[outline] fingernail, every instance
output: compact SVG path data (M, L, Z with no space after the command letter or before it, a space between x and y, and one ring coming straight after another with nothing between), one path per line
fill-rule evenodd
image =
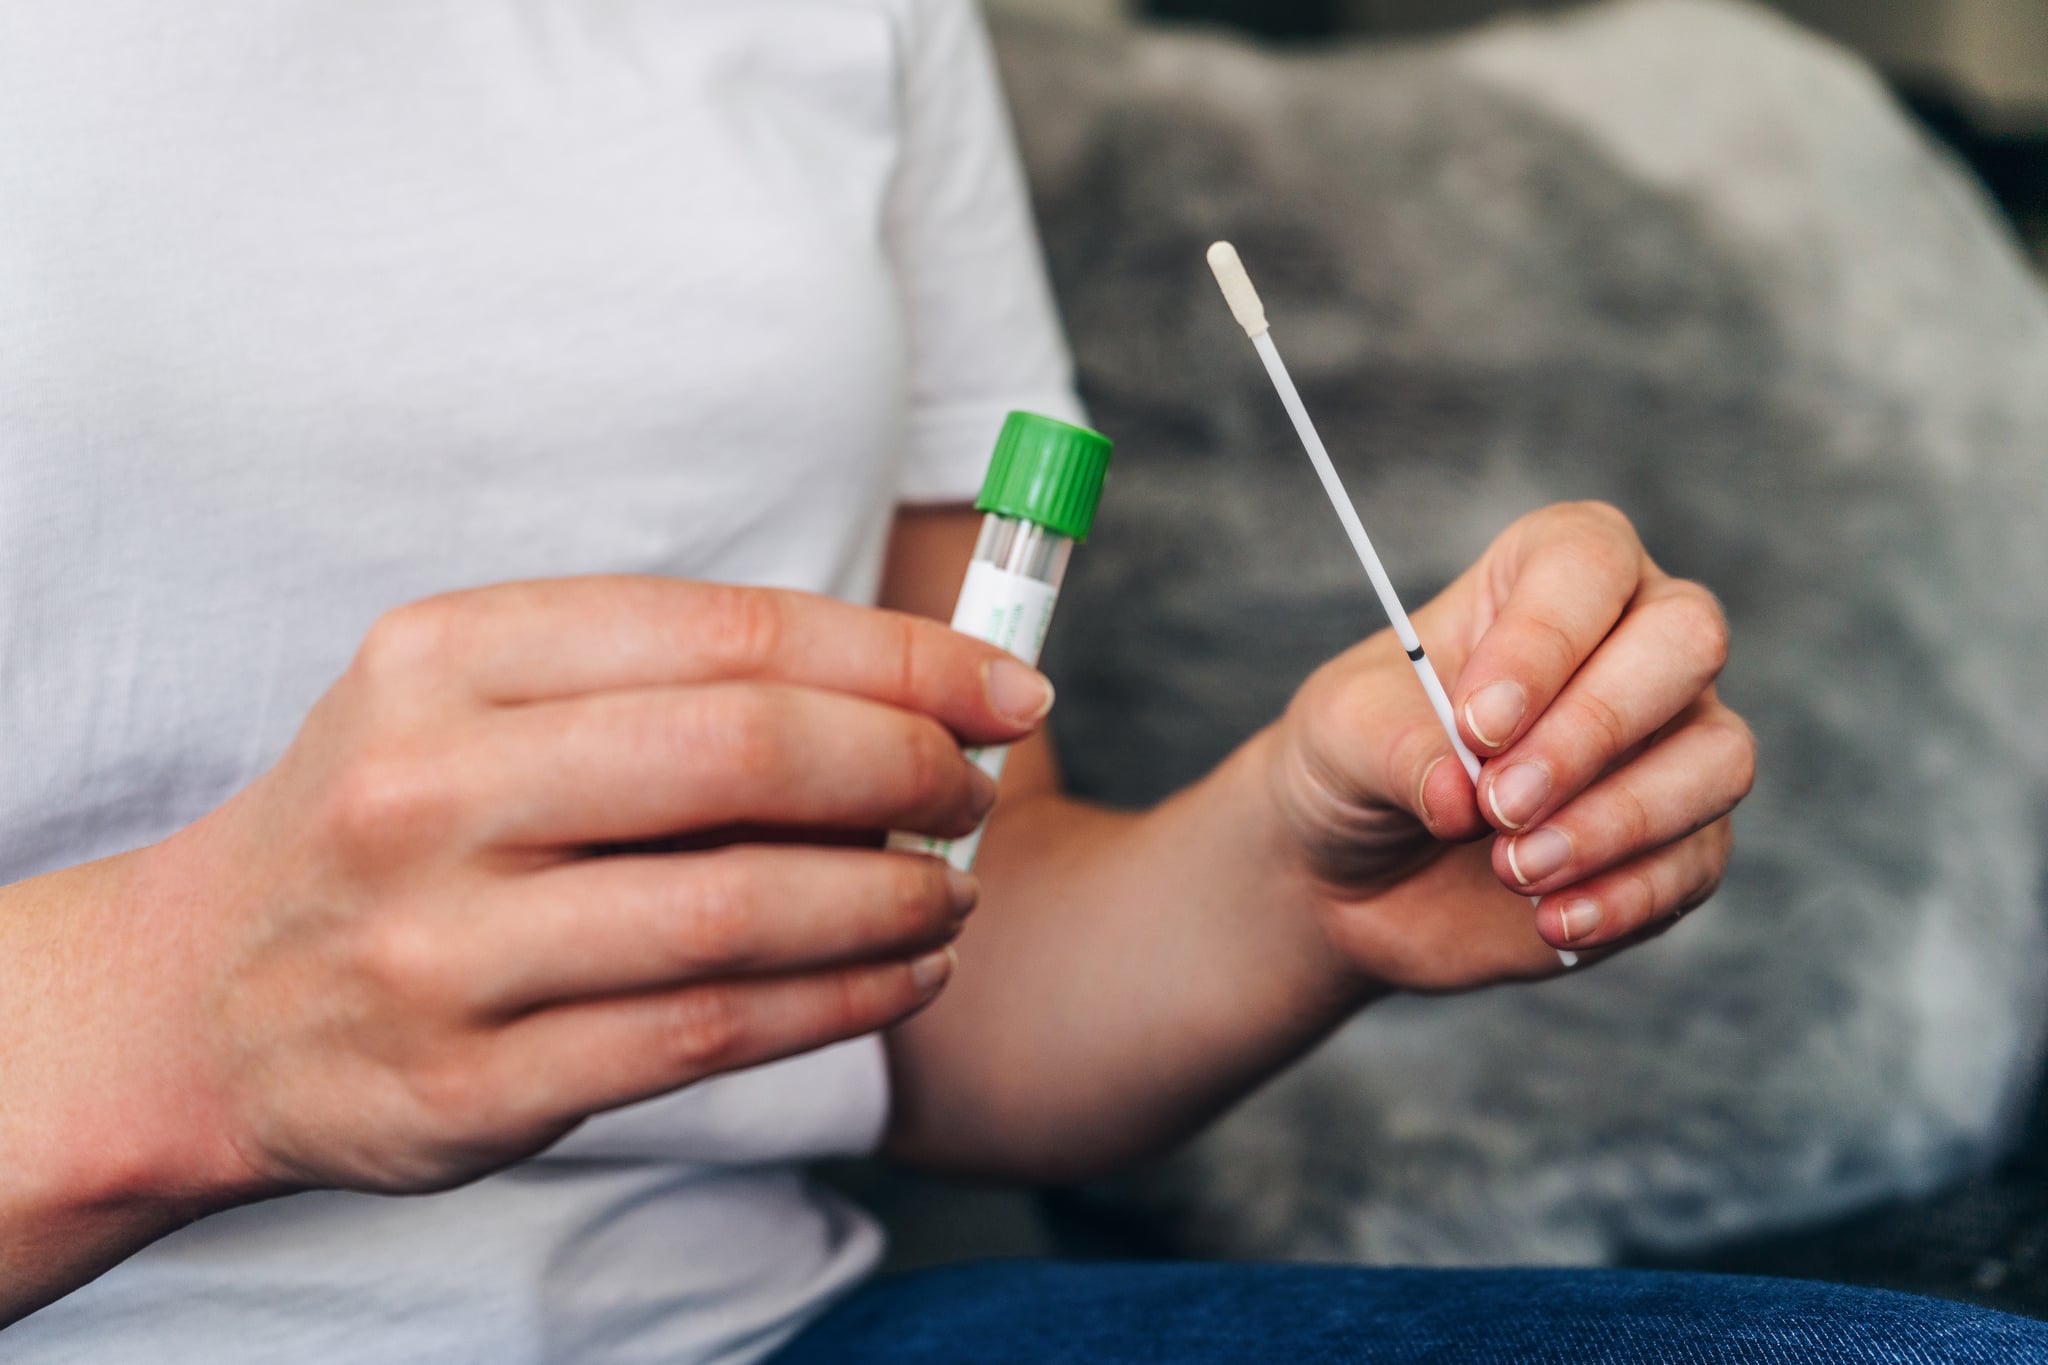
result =
M957 954L951 946L913 960L910 965L910 973L915 987L922 993L928 994L937 990L950 977L957 963Z
M946 877L951 907L956 918L961 918L974 908L978 900L979 892L978 880L967 873L948 867L946 871Z
M1520 684L1510 681L1500 681L1483 688L1468 700L1464 709L1464 717L1468 728L1484 747L1498 750L1511 738L1526 710L1526 693Z
M972 769L970 781L970 798L972 810L978 822L986 818L996 803L999 784L978 766L972 764L973 752L968 755Z
M1429 780L1434 771L1444 760L1447 755L1441 755L1425 767L1418 784L1417 801L1417 810L1426 826L1433 825L1433 820L1429 811L1426 794Z
M1498 775L1489 786L1488 799L1496 818L1509 830L1520 830L1540 809L1550 790L1551 778L1546 768L1537 763L1517 763Z
M1597 930L1602 921L1602 911L1596 902L1582 899L1571 901L1560 909L1560 922L1563 938L1566 943L1582 941Z
M1553 875L1564 868L1572 854L1569 838L1558 829L1544 828L1508 840L1507 859L1519 886L1528 887Z
M988 664L986 670L986 689L991 706L999 718L1018 726L1034 724L1043 718L1053 706L1054 690L1051 683L1038 671L1012 659L995 659Z

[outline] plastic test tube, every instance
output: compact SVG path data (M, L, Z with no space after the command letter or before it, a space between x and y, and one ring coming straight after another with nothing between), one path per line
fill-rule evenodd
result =
M1001 647L1034 667L1038 661L1074 545L1088 536L1100 498L1113 444L1097 432L1034 414L1014 411L1002 428L976 508L986 514L951 622L951 628ZM891 835L890 848L935 854L962 871L971 869L983 831L979 829L962 839L947 840L902 833ZM1009 749L996 746L968 750L968 758L993 779L1000 777Z

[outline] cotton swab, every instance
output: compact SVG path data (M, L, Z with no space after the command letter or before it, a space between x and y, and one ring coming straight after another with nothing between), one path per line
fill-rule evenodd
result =
M1427 656L1274 343L1263 305L1233 244L1219 240L1208 249L1207 259L1235 318L1255 346L1302 443L1446 735L1475 788L1480 776L1480 762L1461 738L1448 695ZM1578 965L1577 954L1558 949L1558 957L1567 968Z

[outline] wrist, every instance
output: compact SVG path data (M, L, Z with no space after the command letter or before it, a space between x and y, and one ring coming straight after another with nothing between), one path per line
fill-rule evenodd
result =
M64 871L8 889L21 899L8 910L27 940L9 945L14 951L60 965L45 996L31 990L12 1023L22 1031L21 1065L32 1090L45 1096L45 1104L17 1110L9 1147L31 1158L42 1183L82 1209L224 1207L281 1192L257 1173L236 1141L206 1026L200 921L192 851L180 835L169 841Z
M1294 948L1290 954L1303 978L1300 987L1311 999L1326 999L1350 1013L1389 993L1387 985L1362 965L1333 931L1338 898L1316 847L1302 833L1299 763L1289 755L1283 719L1254 734L1216 773L1213 779L1231 786L1231 827L1238 830L1251 870L1259 912Z
M152 1000L127 1021L139 1055L148 1052L154 1065L131 1069L127 1090L106 1100L137 1133L134 1142L108 1165L107 1189L116 1198L214 1210L294 1192L299 1188L263 1164L245 1125L237 1120L229 1067L238 1050L232 1037L224 1037L217 966L233 957L223 942L207 938L203 926L218 922L220 887L232 885L221 873L238 861L233 850L219 847L213 823L203 820L168 839L121 858L119 901L162 924L147 955L162 963Z
M201 1164L166 1159L158 1147L104 1132L55 1134L57 1141L7 1142L19 1161L0 1183L0 1329L88 1282L144 1247L208 1215L259 1197L252 1186L205 1178Z
M0 1150L8 1154L0 1175L0 1325L62 1295L148 1243L207 1213L261 1197L267 1192L214 1121L206 1088L189 1086L194 1039L164 1002L179 997L176 945L158 935L178 909L155 901L147 857L135 852L0 888L0 961L34 965L0 1003L0 1089L21 1102L0 1106Z

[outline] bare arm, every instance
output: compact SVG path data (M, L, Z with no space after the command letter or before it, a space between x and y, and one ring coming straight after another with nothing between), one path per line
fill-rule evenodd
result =
M1015 661L935 625L800 594L612 577L500 586L419 603L386 617L276 766L208 816L151 848L0 889L0 1326L36 1309L185 1222L236 1203L319 1187L395 1193L448 1189L544 1148L595 1112L888 1025L924 1006L943 984L974 887L929 859L875 848L734 841L735 828L904 829L955 837L972 828L996 793L960 754L960 741L1012 741L1033 727L996 710L993 679Z
M1060 795L1052 748L1041 733L1012 750L999 804L977 863L984 905L960 941L961 962L946 993L920 1018L894 1031L891 1044L895 1105L889 1146L893 1155L942 1168L1039 1180L1071 1179L1148 1152L1194 1129L1382 990L1332 953L1307 908L1308 887L1288 864L1269 800L1262 799L1249 753L1154 811L1138 814L1095 807ZM979 515L944 511L905 514L898 522L885 589L889 605L944 619L974 541Z
M205 1214L254 1196L260 1185L228 1144L210 1142L206 1125L174 1121L204 1108L207 1097L179 1095L171 1078L185 1073L186 1041L167 1028L126 1032L123 1021L152 1011L163 977L136 922L149 913L153 895L140 858L123 855L0 888L0 958L10 982L0 1017L0 1197L0 1326L84 1283L146 1244ZM32 1002L61 994L77 1007L72 1026L46 1031Z
M984 904L960 942L960 966L944 997L890 1035L896 1103L888 1150L905 1160L958 1171L1049 1182L1089 1176L1180 1140L1364 1005L1394 989L1455 990L1555 973L1554 943L1605 952L1653 934L1715 886L1729 849L1725 814L1747 789L1754 756L1745 728L1711 693L1726 643L1710 597L1657 572L1610 509L1573 507L1538 514L1509 530L1484 562L1418 616L1418 626L1452 677L1475 751L1492 757L1480 785L1487 794L1510 768L1545 772L1546 790L1518 803L1512 782L1482 814L1390 635L1373 638L1317 673L1285 715L1202 781L1147 813L1110 812L1061 797L1048 745L1036 736L1014 754L978 868ZM943 617L973 543L974 516L932 511L900 518L885 590L892 605ZM1509 861L1510 832L1560 834L1569 850L1562 864L1524 884ZM1511 681L1508 709L1484 687ZM1586 922L1587 904L1605 909L1598 929ZM1551 893L1532 914L1529 893Z

